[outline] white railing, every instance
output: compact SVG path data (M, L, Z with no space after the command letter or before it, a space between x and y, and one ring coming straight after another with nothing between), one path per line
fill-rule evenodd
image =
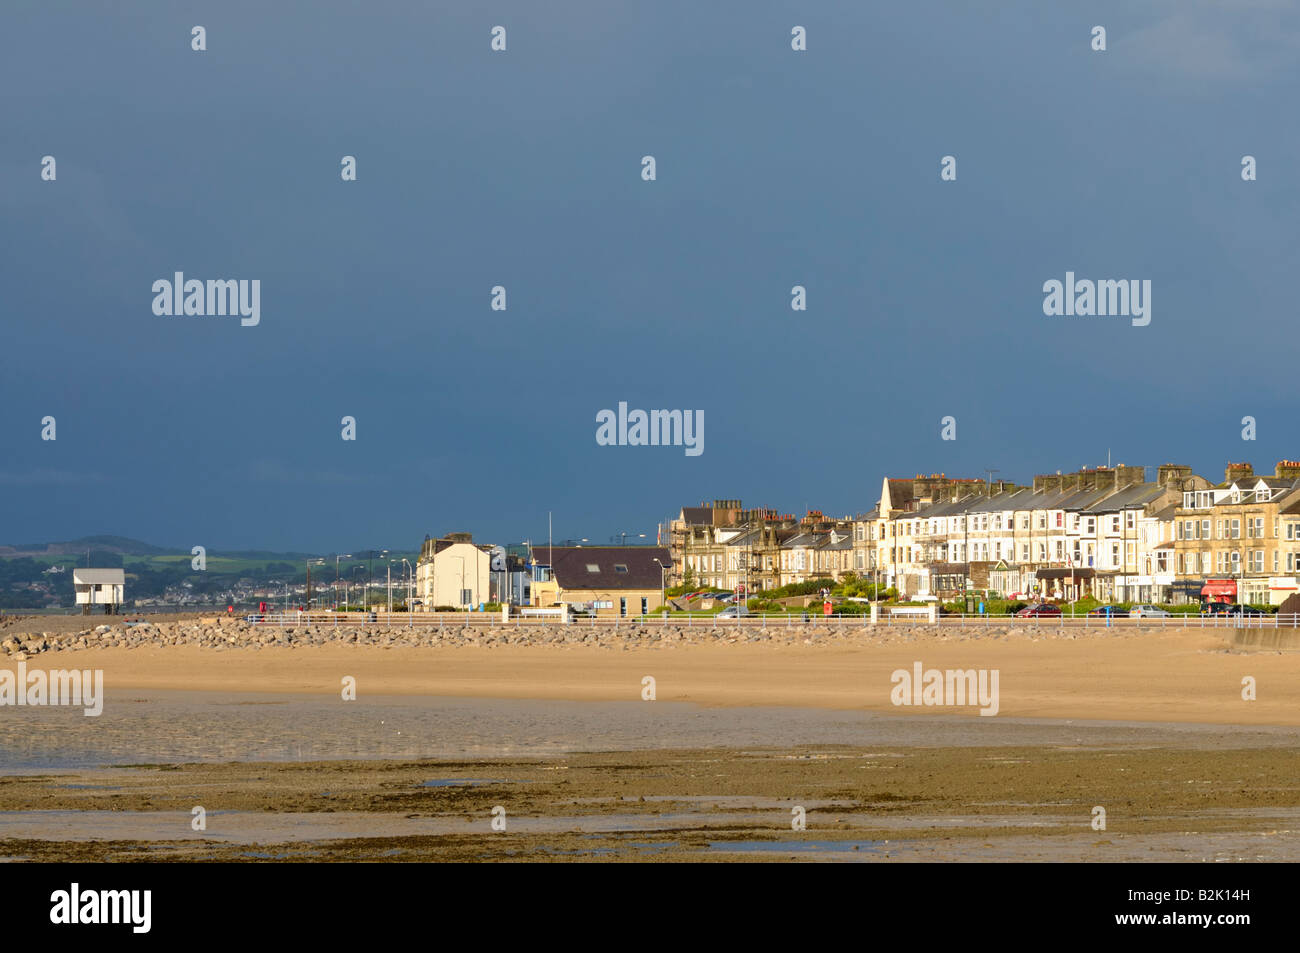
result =
M816 611L722 617L713 612L651 614L644 616L573 616L567 624L558 616L513 615L506 622L498 612L444 613L320 613L292 612L247 615L236 617L257 624L280 626L383 626L395 628L435 628L468 626L519 626L538 625L666 627L687 626L763 628L830 624L838 627L909 626L936 624L923 620L930 610L926 607L884 607L875 623L867 613L831 614ZM1133 628L1300 628L1300 614L1228 615L1173 614L1152 617L1058 616L1026 616L960 613L940 615L937 625L971 627L1013 626L1092 628L1124 627Z

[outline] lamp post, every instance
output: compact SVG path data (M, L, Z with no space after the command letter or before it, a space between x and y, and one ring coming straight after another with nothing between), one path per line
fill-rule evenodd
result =
M456 559L461 563L461 575L459 599L465 607L468 616L469 607L465 597L464 581L465 577L465 564L464 557L460 556L450 557Z
M413 601L414 569L405 557L400 557L405 569L407 576L407 586L406 609L408 617L408 627L413 626Z
M666 568L662 562L657 556L652 559L661 567L661 609L666 607L666 585L665 576Z
M365 567L358 565L353 568L351 575L355 577L358 572L365 572ZM363 596L363 611L367 608L365 599ZM363 586L363 593L365 592L365 588Z
M325 565L325 558L311 558L306 561L306 609L310 614L312 599L311 574L310 570L312 565Z
M336 554L336 578L334 590L335 608L337 611L337 590L339 579L339 562L341 558L352 558L350 554Z
M373 561L377 553L382 558L387 556L388 552L387 550L379 551L378 553L373 549L369 551L368 580L367 591L369 587L369 584L373 582Z

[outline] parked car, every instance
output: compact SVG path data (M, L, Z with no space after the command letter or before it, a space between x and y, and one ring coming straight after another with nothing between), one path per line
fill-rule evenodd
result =
M1210 602L1202 606L1201 615L1210 617L1225 616L1232 614L1232 606L1227 603L1219 602Z
M740 605L729 607L718 613L718 618L733 618L747 616L750 614L749 610L746 606Z
M1086 614L1091 617L1105 617L1120 618L1129 616L1129 610L1118 606L1107 605L1095 608Z
M1135 605L1129 611L1129 617L1136 618L1166 618L1171 617L1171 613L1152 605Z
M1239 604L1232 604L1228 606L1228 614L1246 617L1262 617L1266 615L1264 611L1249 605Z
M1040 603L1028 606L1021 609L1016 613L1016 617L1058 617L1062 615L1061 609L1057 606L1047 603Z

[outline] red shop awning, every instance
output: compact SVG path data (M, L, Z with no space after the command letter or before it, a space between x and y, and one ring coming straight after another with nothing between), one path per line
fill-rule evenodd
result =
M1236 597L1237 593L1237 584L1235 580L1208 580L1203 587L1201 591L1201 596L1214 597Z

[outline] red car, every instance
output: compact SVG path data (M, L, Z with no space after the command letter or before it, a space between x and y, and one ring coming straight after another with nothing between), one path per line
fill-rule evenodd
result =
M1016 613L1016 617L1059 617L1062 613L1060 607L1047 603L1038 603L1038 604L1027 606L1023 608Z

